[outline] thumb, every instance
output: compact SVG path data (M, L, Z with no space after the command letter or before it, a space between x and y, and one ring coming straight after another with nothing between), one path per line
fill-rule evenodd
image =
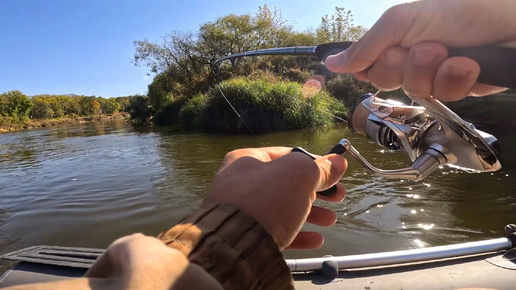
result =
M410 29L414 19L417 15L409 4L401 4L388 9L366 34L357 42L344 51L326 58L325 63L326 67L331 71L337 73L353 73L365 70L373 64L380 56L384 50L391 46L399 45ZM417 3L409 3L414 5Z
M315 162L319 169L319 181L315 191L320 191L325 190L331 187L340 181L345 172L347 168L347 162L345 158L341 155L335 154L330 154L316 159Z

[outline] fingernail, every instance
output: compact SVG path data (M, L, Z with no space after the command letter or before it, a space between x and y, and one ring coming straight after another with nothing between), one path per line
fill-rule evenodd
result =
M332 161L329 159L332 157L330 157L322 159L324 160L324 166L329 169L330 169L332 165Z
M467 76L471 74L472 72L472 70L468 68L464 68L459 66L451 66L451 64L448 68L448 72L451 77L456 78L462 78Z
M341 52L341 53L335 55L331 55L326 58L325 63L327 65L334 67L338 67L346 65L347 61L347 57L345 52Z
M328 156L328 161L330 164L330 166L333 166L339 170L343 170L344 168L344 157L341 155L335 154L331 154L333 155Z
M335 154L330 154L332 155L328 156L328 160L331 162L337 162L343 158L341 155Z

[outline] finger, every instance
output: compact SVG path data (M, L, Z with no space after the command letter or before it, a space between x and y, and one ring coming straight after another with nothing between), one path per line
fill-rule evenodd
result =
M408 49L396 46L393 46L385 50L380 57L368 71L368 78L373 86L380 90L388 91L400 88L403 82L403 73L408 57Z
M292 243L286 248L291 249L315 249L319 248L323 245L324 241L324 240L323 236L319 233L315 232L300 232L294 239Z
M499 93L507 90L507 88L482 84L477 83L473 86L469 95L472 96L476 96L478 97L483 96Z
M227 167L237 160L243 157L252 157L259 160L263 162L268 162L274 160L291 152L292 148L290 147L265 147L261 148L247 148L234 150L226 154L220 167L219 172L223 171Z
M337 218L336 214L332 210L316 206L312 206L312 207L308 216L306 222L317 225L322 226L328 227L334 225L337 220Z
M444 101L456 101L465 98L470 92L475 84L480 72L480 67L476 61L466 57L452 57L444 61L439 68L435 76L433 96L438 99Z
M326 67L331 71L338 73L351 73L364 70L371 66L380 56L384 50L391 46L400 44L405 36L411 28L413 21L417 18L418 14L412 12L418 10L410 7L419 4L413 4L409 5L397 5L386 11L378 21L373 26L361 39L346 50L336 55L328 57L325 61Z
M346 192L345 188L343 184L337 183L336 185L337 189L336 192L329 196L321 195L322 194L317 194L317 199L318 199L331 202L341 202L346 196Z
M285 155L290 153L292 150L292 148L290 147L263 147L265 148L261 148L269 157L271 161L281 157Z
M357 80L362 81L369 81L368 76L368 71L367 69L365 70L353 73L353 77Z
M347 162L343 156L335 154L330 154L317 159L315 161L319 169L319 181L316 187L316 191L321 191L325 190L329 188L335 184L341 179L345 172L347 168Z
M434 42L425 42L412 46L409 52L409 57L407 61L407 65L404 71L403 88L409 97L417 99L423 99L428 98L432 95L434 80L434 78L442 62L446 60L448 56L448 51L446 47L441 44Z

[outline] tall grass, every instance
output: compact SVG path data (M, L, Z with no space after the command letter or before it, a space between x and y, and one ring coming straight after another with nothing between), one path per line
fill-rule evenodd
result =
M223 82L210 90L204 95L198 95L185 103L179 113L179 121L184 127L201 129L206 132L249 133L249 128L256 133L329 125L334 122L334 115L342 117L347 113L343 104L323 91L311 97L303 96L301 85L295 82L284 82L260 79L234 78ZM235 110L227 103L226 98ZM241 116L236 115L235 111Z
M202 128L201 115L207 104L207 99L206 95L202 94L198 94L184 103L179 112L179 124L184 128L189 129Z

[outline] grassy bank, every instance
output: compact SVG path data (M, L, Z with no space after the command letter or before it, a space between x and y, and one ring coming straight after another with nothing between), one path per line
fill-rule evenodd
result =
M35 120L31 119L21 123L17 122L11 122L4 120L0 125L0 132L6 132L11 131L32 129L39 128L49 127L61 125L72 124L77 124L94 121L115 120L127 119L128 114L124 112L119 113L111 114L108 115L106 114L101 115L86 117L63 117L59 118L47 119Z
M347 110L343 103L329 95L326 91L322 90L307 94L305 87L297 82L283 81L267 79L252 79L240 77L224 81L204 94L200 93L189 99L179 98L164 106L154 117L153 122L157 125L165 125L178 124L187 129L193 129L211 133L262 133L281 130L285 130L324 126L332 124L335 116L342 117L346 116Z

